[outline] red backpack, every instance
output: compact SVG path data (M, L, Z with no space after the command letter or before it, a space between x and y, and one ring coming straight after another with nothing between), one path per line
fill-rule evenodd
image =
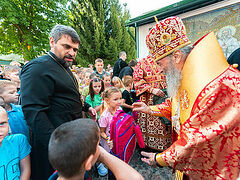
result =
M134 120L132 116L128 114L121 110L118 110L114 115L113 119L111 123L110 136L111 140L113 140L113 145L112 152L113 154L127 163L129 162L132 156L136 146L136 135L137 137L140 148L144 148L145 146L141 132L140 127L136 125Z

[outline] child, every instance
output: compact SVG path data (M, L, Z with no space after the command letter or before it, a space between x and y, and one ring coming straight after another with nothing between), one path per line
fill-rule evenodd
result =
M110 127L113 116L118 108L120 107L122 100L122 96L121 92L118 88L114 87L110 87L105 90L103 94L103 98L107 105L107 107L103 113L102 113L100 118L99 120L99 124L101 135L100 133L101 139L101 143L99 143L103 146L106 151L110 152L110 149L113 148L108 146L111 145L112 147L112 142L109 142L108 144L108 139L110 135Z
M21 106L19 105L14 105L13 103L17 102L18 98L17 88L15 83L7 80L1 80L0 83L0 95L4 100L5 104L5 108L8 114L10 128L12 134L19 134L17 133L24 134L28 139L29 140L30 139L29 134L29 128L24 118L24 117Z
M51 136L49 143L49 160L51 164L58 172L58 177L53 178L50 180L67 180L74 179L83 180L85 171L90 170L92 166L97 160L107 165L115 175L117 179L130 179L139 180L143 178L139 173L130 166L125 163L116 157L108 153L102 148L98 146L99 142L99 130L97 124L93 121L89 119L78 119L63 124L56 129Z
M99 95L102 93L104 86L103 88L103 83L101 79L97 78L93 78L90 82L89 87L89 94L86 98L86 102L93 108L96 110L98 115L97 114L97 119L99 119L99 113L102 106L102 97Z
M120 78L115 76L112 78L112 85L115 87L119 88L121 91L122 93L124 89L124 86Z
M8 117L6 112L1 106L0 108L0 165L1 169L0 174L0 179L4 179L29 180L30 178L31 171L30 164L30 157L31 147L28 142L26 137L22 134L8 135L9 131Z
M127 75L123 77L123 83L125 87L125 89L122 93L123 101L122 105L124 112L129 114L132 115L132 108L133 108L132 106L133 102L134 104L133 99L131 95L131 91L133 87L133 78L131 76Z
M83 87L82 94L83 99L85 102L86 97L89 93L89 85L91 78L91 72L89 69L87 72L86 70L84 82L85 87Z
M102 80L103 78L103 74L104 76L105 72L103 69L104 67L104 63L102 59L98 58L95 60L95 67L97 69L93 72L100 77Z
M8 65L10 66L6 66L4 69L3 74L5 79L8 80L9 80L16 83L18 90L20 89L20 80L19 75L20 67L18 66L14 66Z
M111 86L111 75L109 73L105 73L103 77L104 86L104 90L105 89Z

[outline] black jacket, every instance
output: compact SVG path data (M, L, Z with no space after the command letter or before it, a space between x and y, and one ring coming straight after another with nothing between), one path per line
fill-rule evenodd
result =
M230 65L234 64L238 64L238 65L237 69L240 70L240 48L237 49L231 54L227 60Z
M119 77L119 74L121 70L122 69L127 66L128 66L128 64L120 58L119 58L115 64L113 70L113 78L115 76Z
M126 67L125 67L121 70L119 74L119 77L121 80L124 76L129 75L133 77L133 73L134 71L132 67L128 66Z
M23 67L20 75L21 83L21 103L23 112L26 120L31 129L32 135L33 157L38 164L38 161L45 161L42 166L47 166L48 162L45 156L47 156L48 143L51 135L55 128L66 122L82 117L82 110L87 111L90 106L86 102L84 108L82 107L82 103L80 99L80 95L73 82L73 75L69 68L66 68L65 61L57 58L51 51L50 54L64 67L62 67L52 58L48 55L43 56L29 62ZM39 173L44 174L43 172L40 172L32 179L45 179L48 175L41 177ZM38 171L42 168L49 168L36 165L39 167L36 167ZM36 169L33 169L33 177L34 175ZM40 154L42 154L43 158Z

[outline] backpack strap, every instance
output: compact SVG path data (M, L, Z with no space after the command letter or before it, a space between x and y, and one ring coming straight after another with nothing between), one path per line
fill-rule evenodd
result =
M139 147L141 148L145 148L145 146L142 134L140 127L140 126L135 124L134 130L135 132Z
M115 127L118 120L119 115L124 112L122 111L124 110L119 110L117 111L116 111L113 117L113 119L110 126L110 138L112 141L115 136Z

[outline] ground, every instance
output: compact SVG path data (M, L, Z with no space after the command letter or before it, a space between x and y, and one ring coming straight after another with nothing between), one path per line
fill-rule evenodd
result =
M172 169L168 167L164 167L162 168L149 166L149 165L142 162L140 158L141 158L140 151L141 151L140 148L137 147L135 150L134 154L129 164L135 169L143 176L145 180L172 180L173 178ZM96 174L96 169L92 168L94 169L91 171L92 176L92 180L106 180L108 179L107 176L103 177L98 176L97 172Z

